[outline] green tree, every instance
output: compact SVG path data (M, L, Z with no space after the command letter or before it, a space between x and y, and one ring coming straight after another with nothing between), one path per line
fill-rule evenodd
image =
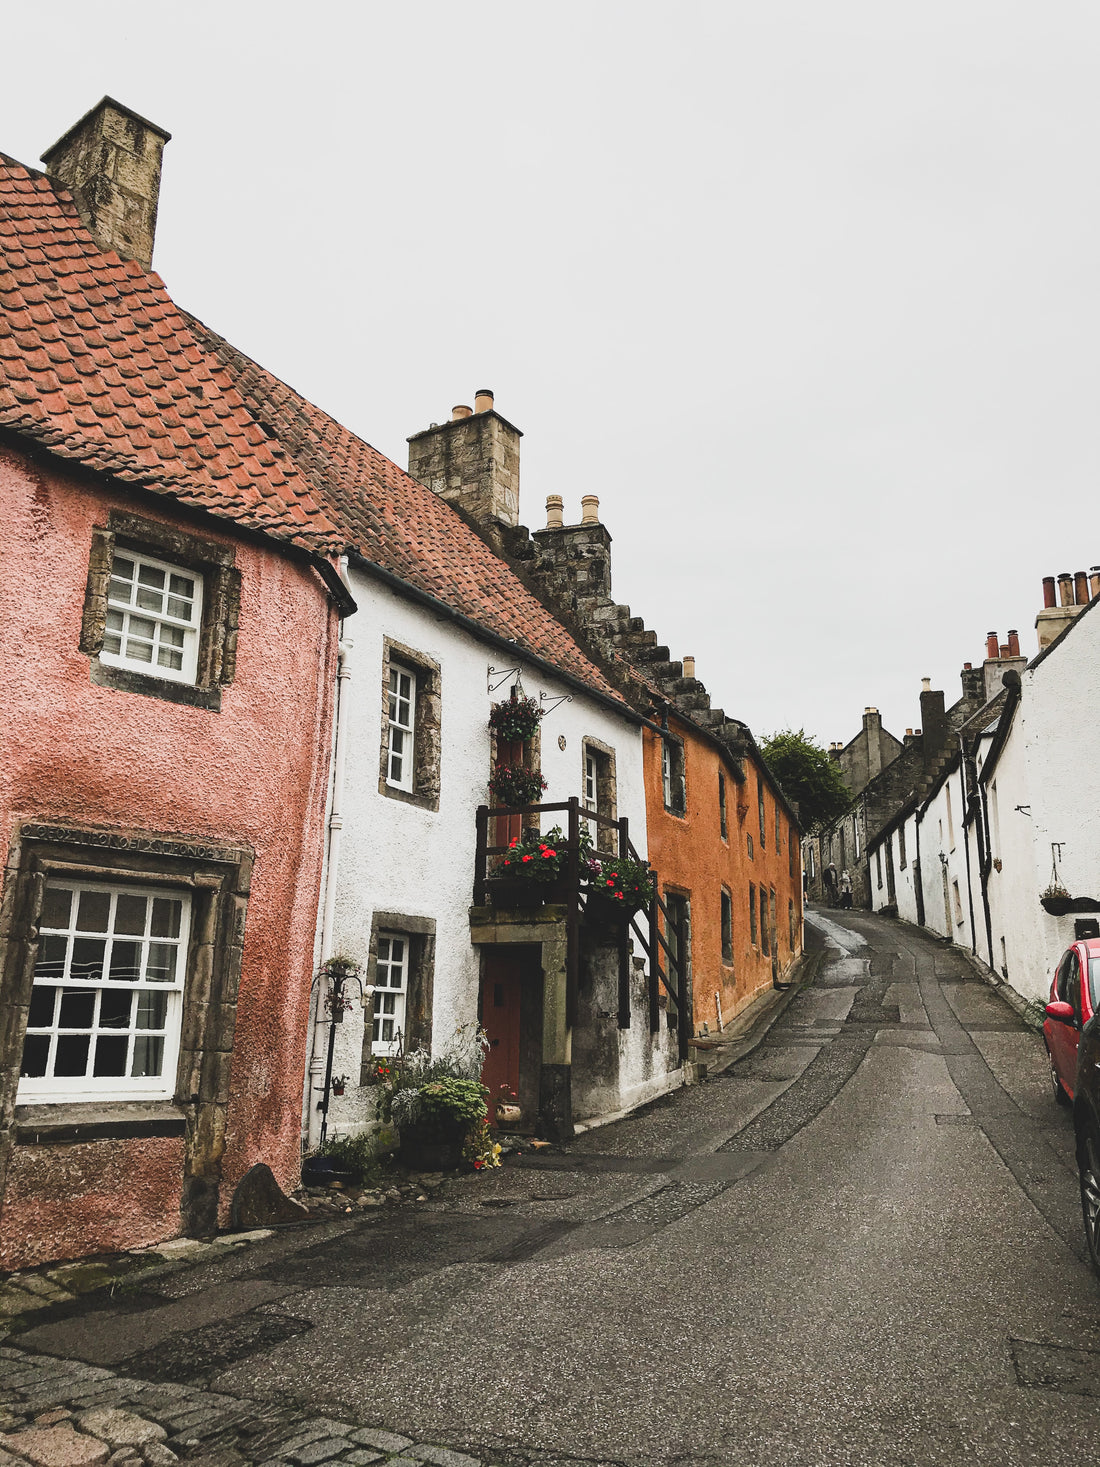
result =
M826 826L847 808L852 798L839 769L816 739L800 728L796 731L788 729L763 737L760 742L761 752L768 767L790 801L798 807L802 828L810 833Z

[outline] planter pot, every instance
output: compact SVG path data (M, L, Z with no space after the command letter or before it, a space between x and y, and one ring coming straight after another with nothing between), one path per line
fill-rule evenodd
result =
M467 1136L467 1129L463 1123L420 1122L400 1126L400 1156L405 1165L417 1171L442 1171L455 1170L462 1165L462 1152Z
M488 899L495 908L530 909L541 907L545 903L560 903L567 899L566 884L562 879L542 882L504 877L493 877L487 883Z
M495 1108L497 1127L504 1129L518 1124L522 1119L522 1109L518 1104L501 1102Z
M355 1174L335 1165L330 1157L324 1155L307 1157L302 1165L301 1176L303 1187L325 1187L337 1182L344 1186L357 1179Z
M1041 905L1050 915L1061 916L1068 914L1073 909L1073 899L1067 895L1063 897L1057 896L1045 896L1040 898Z
M335 1096L343 1096L345 1093L345 1086L341 1084L339 1085L334 1083L332 1086L332 1094Z
M620 902L601 894L598 888L590 888L588 892L585 914L588 921L595 925L620 930L628 925L637 908L628 904L625 900Z

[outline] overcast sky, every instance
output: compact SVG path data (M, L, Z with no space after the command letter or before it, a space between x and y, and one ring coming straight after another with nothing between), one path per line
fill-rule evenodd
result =
M168 129L155 264L176 300L404 466L407 437L489 386L502 413L522 429L522 521L540 527L547 493L564 495L567 522L580 519L580 495L595 492L613 540L614 591L680 656L691 652L715 702L760 732L801 725L827 743L856 733L865 704L877 705L894 733L918 723L921 676L956 698L963 661L982 661L986 631L1017 628L1030 655L1043 575L1100 563L1096 521L1100 6L1035 0L788 0L421 3L55 3L17 7L4 6L0 149L29 163L106 92Z

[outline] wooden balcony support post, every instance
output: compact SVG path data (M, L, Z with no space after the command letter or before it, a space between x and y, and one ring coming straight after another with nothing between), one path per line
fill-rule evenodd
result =
M618 1028L629 1029L631 1020L630 1000L630 924L627 920L622 927L619 944L618 961ZM620 858L627 858L630 850L629 829L629 818L623 815L618 822L618 853Z
M486 898L487 855L489 807L482 805L477 808L476 817L475 869L474 874L473 903L476 906L484 905Z
M654 892L649 905L649 969L648 984L649 1024L651 1033L657 1033L660 1027L659 982L660 945L658 923L658 898L656 886L656 874L653 873Z
M567 905L566 927L567 946L566 1023L570 1029L576 1024L578 1005L579 971L579 799L575 795L568 800Z

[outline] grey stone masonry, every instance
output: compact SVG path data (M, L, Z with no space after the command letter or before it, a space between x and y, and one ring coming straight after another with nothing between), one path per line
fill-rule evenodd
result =
M377 1463L395 1467L492 1467L489 1463L439 1443L417 1442L413 1437L267 1402L215 1393L199 1388L130 1378L79 1362L38 1355L0 1344L0 1467L151 1467L174 1467L177 1462L213 1467L371 1467Z

